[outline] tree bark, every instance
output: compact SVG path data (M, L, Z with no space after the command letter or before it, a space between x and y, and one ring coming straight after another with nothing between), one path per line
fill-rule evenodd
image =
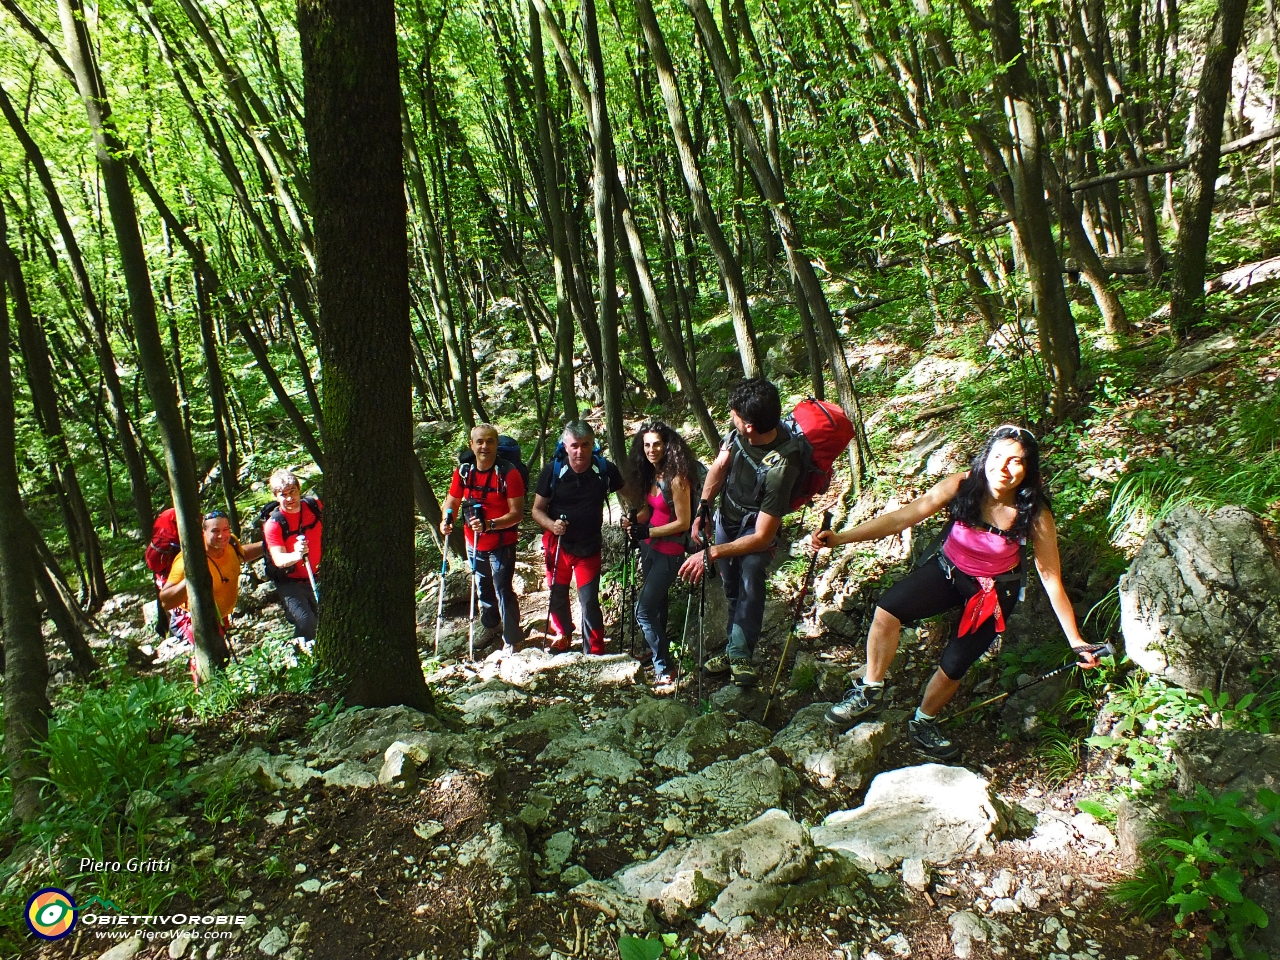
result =
M840 405L855 426L855 437L849 448L855 493L860 493L862 480L866 472L868 454L859 403L841 341L832 318L828 301L804 247L804 240L794 218L782 184L762 148L749 108L737 93L736 75L718 28L705 0L685 0L697 24L701 39L716 77L727 113L731 118L762 195L768 204L797 284L802 290L831 368Z
M1196 132L1190 146L1191 164L1185 185L1171 294L1171 325L1176 337L1185 338L1203 314L1207 246L1220 158L1220 145L1226 101L1230 95L1232 67L1240 41L1248 0L1219 0L1206 42L1206 51L1196 101Z
M120 159L124 149L115 132L108 101L96 66L80 0L57 0L68 60L89 119L124 276L140 363L162 438L171 494L176 508L180 540L188 579L188 600L194 627L197 678L203 681L227 661L228 649L219 629L219 617L212 593L212 580L205 558L201 506L193 459L160 335L153 292L127 168Z
M760 376L761 369L741 266L724 235L718 216L713 208L694 144L666 41L649 0L636 0L635 11L645 35L645 40L656 70L681 168L698 221L720 269L745 375L749 377Z
M313 188L327 453L325 575L316 650L322 672L347 703L378 707L399 704L432 711L433 703L418 660L415 619L414 543L410 353L410 321L403 140L394 2L390 0L299 0L297 8L304 77L306 132Z
M574 334L569 273L572 269L567 246L562 201L562 167L552 137L540 16L531 1L528 8L529 38L529 56L531 61L535 119L538 136L547 219L548 236L551 241L556 294L556 354L559 358L558 369L554 375L558 377L562 411L566 421L578 419L578 408L573 368L574 348Z
M43 328L33 315L19 260L6 239L4 211L0 211L0 277L6 275L13 300L18 329L18 337L35 414L50 454L50 466L65 501L68 536L84 559L88 610L96 610L109 595L99 539L79 482L77 472L63 429L47 341Z
M0 609L4 630L4 748L13 795L12 815L21 822L34 821L41 811L39 778L46 772L33 750L47 738L50 707L47 695L48 670L37 603L33 563L34 555L21 498L15 452L15 412L10 354L10 323L5 284L0 284Z
M1013 186L1013 216L1023 243L1029 280L1034 301L1041 348L1052 384L1051 405L1055 419L1064 415L1071 400L1080 360L1078 336L1062 282L1060 259L1052 229L1042 170L1042 132L1036 109L1036 93L1023 46L1020 17L1011 0L992 0L990 7L990 34L995 62L1008 65L996 83L1007 121L1010 138L1009 170Z

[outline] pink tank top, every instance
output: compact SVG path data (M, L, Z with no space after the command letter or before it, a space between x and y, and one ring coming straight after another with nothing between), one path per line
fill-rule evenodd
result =
M957 520L953 525L943 548L944 555L961 571L973 577L994 577L1008 572L1018 566L1022 546L1018 540L971 527Z
M657 527L673 522L675 518L667 508L664 498L659 494L650 493L647 499L652 511L649 522L652 527ZM679 555L684 553L684 547L677 542L665 538L651 539L647 541L656 552L667 555Z

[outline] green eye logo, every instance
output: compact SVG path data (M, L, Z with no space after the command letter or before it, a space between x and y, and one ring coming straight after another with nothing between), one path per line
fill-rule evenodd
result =
M29 899L26 911L28 925L35 936L47 940L58 940L68 935L74 927L77 917L77 907L71 896L63 890L50 887L39 890Z

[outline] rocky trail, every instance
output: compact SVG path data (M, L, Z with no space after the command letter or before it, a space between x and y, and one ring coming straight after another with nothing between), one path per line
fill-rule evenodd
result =
M208 863L223 880L226 895L196 904L176 899L170 906L250 913L236 940L205 949L209 957L549 958L616 957L618 936L672 930L692 956L853 958L1026 956L1078 960L1154 957L1151 926L1120 920L1102 890L1119 876L1120 853L1109 829L1075 808L1071 784L1053 792L1037 785L1036 757L993 716L966 726L964 766L921 764L902 737L907 711L933 667L942 640L908 630L893 676L895 709L838 736L821 719L857 664L859 646L834 634L859 628L864 604L820 583L818 616L805 619L796 660L764 725L765 692L707 680L700 714L693 678L657 697L631 653L550 655L532 640L511 656L495 650L474 664L466 661L466 580L454 573L449 582L441 667L429 676L440 718L403 708L337 711L309 696L280 694L258 699L208 725L193 724L197 794L226 796L227 817L214 827L190 810L165 811L154 827L177 855ZM770 603L760 673L771 679L791 609L782 596ZM197 955L189 941L152 945L140 940L114 948L141 957ZM526 630L535 634L545 613L545 592L525 592ZM431 643L436 605L432 589L421 604L423 645ZM723 606L714 582L708 593L708 644ZM74 942L45 948L43 957L89 956ZM1035 704L1006 707L1005 723L1025 723ZM121 597L115 614L140 619L141 602ZM522 558L519 573L532 584L538 557ZM274 607L266 607L255 629L270 631ZM991 670L977 670L978 687L991 685Z

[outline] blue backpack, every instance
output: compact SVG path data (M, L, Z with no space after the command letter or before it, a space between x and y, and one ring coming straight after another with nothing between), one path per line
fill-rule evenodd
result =
M561 478L571 470L568 460L565 444L561 440L556 446L551 463L550 489L549 496L554 494L555 489ZM598 443L593 451L590 469L600 478L604 487L606 498L609 492L609 478L607 462Z

